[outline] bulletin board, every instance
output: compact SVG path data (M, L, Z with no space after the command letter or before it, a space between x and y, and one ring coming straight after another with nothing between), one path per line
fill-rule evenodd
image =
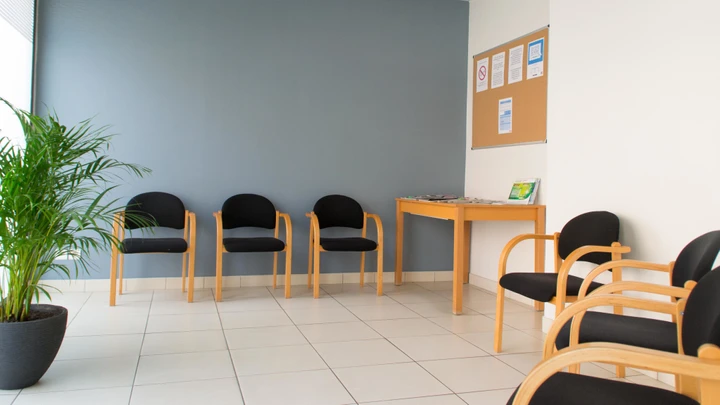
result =
M549 27L545 27L509 42L481 53L473 57L472 118L472 149L545 142L547 125L547 102Z

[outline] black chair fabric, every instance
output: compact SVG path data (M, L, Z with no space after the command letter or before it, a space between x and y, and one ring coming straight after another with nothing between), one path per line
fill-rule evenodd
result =
M320 229L335 227L342 227L358 229L362 229L364 224L364 211L360 204L352 198L342 195L328 195L318 200L314 206L313 211L318 219Z
M703 234L692 241L681 251L676 260L673 270L672 286L683 287L686 281L698 281L710 271L720 251L720 229Z
M276 228L276 211L275 207L271 201L265 197L254 194L238 194L227 199L222 206L222 215L223 229L233 229L241 227L252 227L270 229Z
M605 211L595 211L582 214L570 220L561 230L558 243L558 253L563 260L567 258L573 251L580 247L589 245L602 246L611 246L611 243L619 241L620 223L619 219L615 214ZM611 253L603 253L593 252L582 256L578 261L590 262L599 265L611 260Z
M500 278L500 285L504 288L532 299L536 301L547 302L551 301L556 296L558 273L509 273ZM570 275L568 277L566 292L567 296L577 296L584 279ZM592 291L602 286L600 283L592 282L588 291Z
M720 346L720 293L720 266L702 278L691 292L686 305L682 325L682 336L683 350L686 355L697 356L699 347L708 343Z
M346 238L320 238L320 246L327 251L359 252L372 251L376 249L378 245L375 241L369 239L358 237L350 237Z
M281 240L271 237L250 237L246 238L223 238L223 244L228 252L277 252L282 251L285 247L285 243Z
M146 220L155 222L160 227L164 227L176 229L185 229L185 208L183 203L178 197L168 193L162 192L148 192L133 197L127 204L126 212L142 218ZM124 225L126 229L135 229L144 228L143 224L128 217L125 221Z
M674 323L660 320L595 312L587 312L583 318L580 329L580 343L597 342L607 342L624 344L674 353L678 353L677 336L677 327ZM570 331L572 321L568 321L561 330L556 340L556 346L559 350L569 346Z
M646 405L650 404L675 405L698 405L697 401L672 391L638 384L568 373L556 373L537 389L529 405ZM507 404L512 405L517 391L510 398Z
M185 253L188 248L187 242L181 238L127 238L122 242L121 249L122 253L126 254L149 253Z

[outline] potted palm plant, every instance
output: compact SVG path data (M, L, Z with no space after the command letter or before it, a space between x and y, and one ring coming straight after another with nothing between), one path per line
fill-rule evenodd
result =
M55 358L64 337L67 323L67 310L60 306L38 303L41 296L50 298L50 289L43 285L43 276L55 272L69 279L94 267L88 260L90 253L105 250L119 242L111 232L115 212L123 208L107 194L116 187L123 174L142 177L151 171L143 167L118 161L107 155L111 136L106 134L106 127L94 128L89 119L69 128L60 123L56 114L40 116L16 108L0 97L0 102L12 109L21 124L25 140L25 147L16 146L6 137L0 137L0 389L19 389L35 384L45 373ZM75 256L72 262L56 260L67 255Z

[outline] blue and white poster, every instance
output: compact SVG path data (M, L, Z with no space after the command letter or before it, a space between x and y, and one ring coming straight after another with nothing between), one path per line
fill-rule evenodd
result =
M499 126L498 129L500 134L507 134L512 132L512 97L508 98L502 99L499 100L498 121Z
M528 43L527 71L527 80L543 76L544 72L545 49L544 48L544 37Z

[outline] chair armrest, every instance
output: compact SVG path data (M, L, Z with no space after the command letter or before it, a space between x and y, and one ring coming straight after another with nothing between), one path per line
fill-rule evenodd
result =
M366 213L366 216L373 219L376 225L377 230L377 234L378 240L377 239L378 248L379 250L382 246L383 242L383 227L381 219L378 214L374 214Z
M506 273L507 261L511 252L513 248L521 242L525 240L535 239L536 240L554 240L557 235L537 234L522 234L513 238L506 244L501 253L498 271L498 282Z
M550 329L547 334L544 345L543 358L549 358L552 354L554 350L557 337L560 331L567 321L572 320L570 343L571 347L579 335L579 326L586 311L591 308L605 306L618 306L643 310L673 315L677 313L677 304L624 296L616 294L600 295L595 295L591 295L581 300L575 302L560 313L553 322ZM576 336L575 340L572 339Z
M686 298L689 296L691 289L671 286L666 286L650 283L627 281L621 281L605 285L595 290L587 296L591 296L603 294L609 294L626 291L631 291L642 292L660 295L664 295L676 298ZM579 296L578 300L584 298Z
M188 250L193 249L194 249L195 245L196 235L196 216L194 212L188 211L188 214L190 222L189 239Z
M310 218L310 226L313 232L313 242L314 240L316 246L319 246L320 234L319 222L317 217L314 213L314 212L305 213L306 217Z
M649 270L665 272L672 272L672 263L668 264L661 264L625 259L623 260L619 260L607 262L597 267L590 272L584 280L579 291L578 299L582 298L586 295L592 281L602 273L616 267L625 267Z
M580 247L571 252L563 262L558 271L556 298L556 305L563 307L565 302L567 289L567 281L571 268L580 258L589 253L612 253L625 254L630 252L631 248L628 246L622 246L617 242L613 242L612 246L603 246L589 245Z
M601 362L696 378L716 381L720 380L720 362L709 360L708 357L716 356L719 350L715 345L703 345L699 350L701 358L673 353L612 343L588 343L564 349L551 358L540 363L531 371L518 389L513 405L527 405L538 388L551 376L569 366L587 362Z
M278 213L279 218L283 219L285 223L286 233L286 246L289 246L292 240L292 225L291 220L289 214L285 213Z

